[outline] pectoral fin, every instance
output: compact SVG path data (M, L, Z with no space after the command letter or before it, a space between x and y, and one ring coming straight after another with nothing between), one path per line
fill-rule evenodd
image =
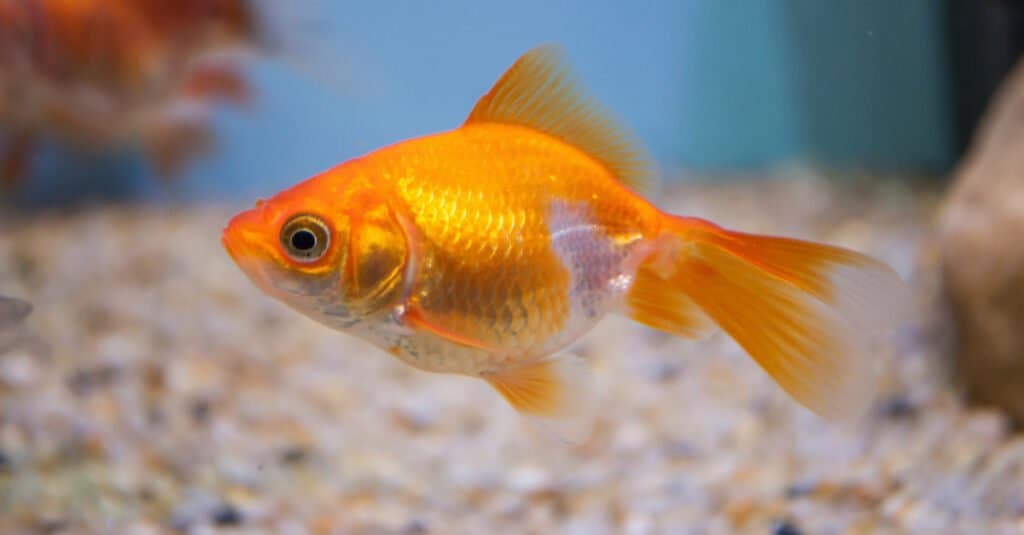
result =
M414 306L408 306L402 316L402 321L411 328L431 333L435 336L456 344L467 347L495 353L500 351L484 342L454 331L445 327L418 308Z

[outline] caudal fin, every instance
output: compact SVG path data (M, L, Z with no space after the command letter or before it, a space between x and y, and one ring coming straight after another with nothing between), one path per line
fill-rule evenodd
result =
M875 361L870 344L895 327L907 311L909 299L906 287L888 265L847 249L792 239L731 232L704 221L670 216L669 229L659 242L655 253L640 267L626 303L634 320L674 334L689 335L699 333L710 318L732 337L797 401L826 418L859 415L873 394Z

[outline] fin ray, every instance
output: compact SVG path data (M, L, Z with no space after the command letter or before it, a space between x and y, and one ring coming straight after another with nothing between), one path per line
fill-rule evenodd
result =
M595 100L584 94L563 61L560 48L554 45L543 45L527 52L510 67L487 94L481 97L464 124L485 123L514 124L534 129L555 137L578 148L597 160L622 183L642 195L649 196L654 194L658 187L657 174L650 155L639 140L627 130L619 126Z
M554 358L543 360L482 375L504 398L510 405L527 418L530 423L566 443L579 443L584 441L592 430L594 417L592 397L593 393L589 380L590 370L583 359L575 355L562 355Z
M402 317L403 322L416 329L423 330L448 341L462 346L498 354L499 350L482 341L473 338L453 331L439 324L418 308L412 306L407 308Z
M658 250L639 270L638 280L661 288L661 303L650 305L643 300L656 300L658 295L649 290L644 297L629 296L635 319L670 332L687 334L690 317L685 309L677 314L674 324L667 313L658 318L665 326L642 316L645 312L694 303L737 342L792 398L824 417L847 418L861 414L873 395L876 367L871 345L881 335L888 334L901 318L909 300L905 285L887 266L867 256L841 248L797 240L727 231L704 221L671 216L668 233L663 237Z
M715 324L692 299L682 292L665 292L663 280L651 269L639 269L627 297L628 312L632 319L649 327L687 338L702 338L715 329Z

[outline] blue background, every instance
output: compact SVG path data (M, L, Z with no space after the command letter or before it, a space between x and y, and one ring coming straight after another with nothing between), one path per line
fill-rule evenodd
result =
M519 54L540 43L560 42L587 88L644 138L669 175L767 172L796 163L831 169L943 173L955 159L940 3L926 0L825 2L809 0L758 1L690 0L631 2L596 0L501 2L335 2L320 0L307 13L315 28L281 24L305 45L282 58L255 61L248 69L259 98L250 110L222 109L214 116L220 151L191 165L182 180L165 189L132 168L108 187L176 196L244 196L269 193L347 159L401 139L457 126L478 98ZM106 159L64 169L64 186L54 188L54 178L34 182L35 195L70 194L83 183L80 174L120 168Z

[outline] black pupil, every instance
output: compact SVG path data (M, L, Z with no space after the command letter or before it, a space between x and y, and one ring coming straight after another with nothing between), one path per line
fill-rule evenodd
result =
M305 229L301 229L296 231L292 234L290 239L292 247L296 250L306 252L312 250L316 245L316 236L310 231Z

